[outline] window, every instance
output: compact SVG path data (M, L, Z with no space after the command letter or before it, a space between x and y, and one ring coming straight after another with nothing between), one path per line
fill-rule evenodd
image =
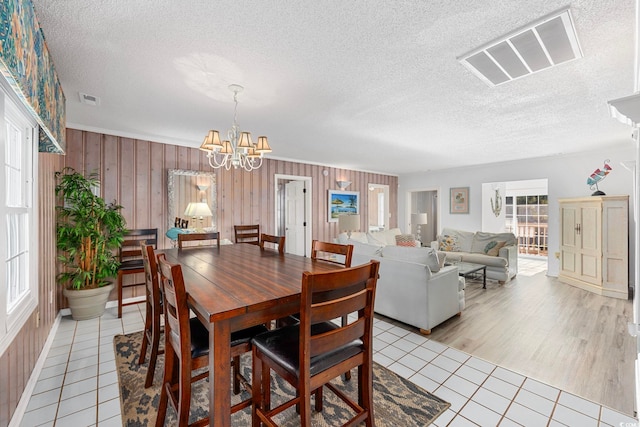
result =
M505 198L506 206L506 225L508 230L515 233L518 238L519 248L519 253L524 254L542 255L546 256L548 252L547 241L548 211L548 195L521 195L519 196L508 196Z
M5 350L38 304L37 275L37 222L33 187L35 182L36 164L36 124L10 97L7 91L0 90L0 116L1 120L0 137L0 164L2 168L0 175L0 187L4 190L0 197L0 278L2 285L0 293L0 355Z

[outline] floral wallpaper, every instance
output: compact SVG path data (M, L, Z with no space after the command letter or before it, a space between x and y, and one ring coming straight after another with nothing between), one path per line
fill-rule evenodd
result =
M34 115L40 126L39 145L39 152L49 152L64 153L66 125L65 112L65 97L56 73L55 68L37 19L32 2L28 0L3 0L0 4L0 71L27 107Z

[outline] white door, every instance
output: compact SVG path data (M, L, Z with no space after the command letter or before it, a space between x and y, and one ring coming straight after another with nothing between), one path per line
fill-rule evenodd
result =
M285 252L303 256L305 255L305 181L291 181L285 184L285 248Z

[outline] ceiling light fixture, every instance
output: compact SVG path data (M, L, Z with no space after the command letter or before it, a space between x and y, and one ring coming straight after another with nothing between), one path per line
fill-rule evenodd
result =
M242 132L238 124L237 117L237 108L238 104L237 97L238 93L242 92L244 88L238 84L233 84L228 87L234 94L234 100L235 104L233 124L227 134L228 140L221 141L218 130L210 130L206 136L199 150L207 152L207 156L210 166L215 169L223 167L228 171L232 166L236 170L239 166L248 172L261 167L264 153L268 153L272 152L266 136L259 136L256 144L253 143L249 132Z

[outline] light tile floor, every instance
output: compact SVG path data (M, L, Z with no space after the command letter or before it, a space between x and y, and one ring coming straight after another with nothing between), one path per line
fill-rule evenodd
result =
M439 343L387 320L376 319L374 326L374 360L452 404L432 425L437 426L638 426L637 420L530 378L518 374ZM25 427L42 426L121 426L119 393L115 368L113 342L113 335L143 330L143 305L125 307L122 319L116 319L116 308L111 308L99 319L77 322L68 317L63 317L21 424ZM538 260L520 259L519 275L542 271L547 267Z

